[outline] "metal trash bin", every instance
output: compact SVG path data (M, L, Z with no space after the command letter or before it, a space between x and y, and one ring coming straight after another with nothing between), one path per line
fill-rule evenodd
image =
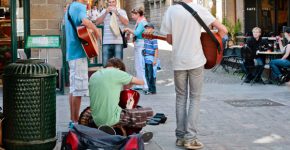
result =
M56 141L56 69L45 63L44 60L34 59L36 60L20 60L7 66L4 70L3 79L3 112L5 117L3 127L3 139L5 149L22 150L51 150L55 147Z

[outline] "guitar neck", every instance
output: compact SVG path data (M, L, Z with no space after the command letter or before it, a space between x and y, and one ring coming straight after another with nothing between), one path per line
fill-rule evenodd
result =
M167 39L167 37L166 36L162 36L150 34L142 34L142 37L145 39L157 39L166 41Z
M160 36L154 35L153 38L156 39L162 40L166 41L167 39L168 38L164 36Z

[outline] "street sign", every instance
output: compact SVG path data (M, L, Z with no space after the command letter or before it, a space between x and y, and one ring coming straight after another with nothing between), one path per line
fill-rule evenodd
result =
M27 41L25 45L25 48L60 48L60 36L58 35L30 35L29 37L28 35Z

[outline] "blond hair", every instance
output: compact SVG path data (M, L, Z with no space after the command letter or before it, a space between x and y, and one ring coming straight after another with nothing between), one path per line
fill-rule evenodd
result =
M257 27L254 27L252 30L252 32L256 31L260 33L261 33L261 28Z

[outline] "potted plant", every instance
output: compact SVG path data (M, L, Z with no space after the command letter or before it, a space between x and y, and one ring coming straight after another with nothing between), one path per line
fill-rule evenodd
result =
M228 31L229 39L229 45L233 45L236 44L236 37L241 31L241 23L239 19L238 19L236 23L232 23L225 18L223 19L223 23L226 27Z

